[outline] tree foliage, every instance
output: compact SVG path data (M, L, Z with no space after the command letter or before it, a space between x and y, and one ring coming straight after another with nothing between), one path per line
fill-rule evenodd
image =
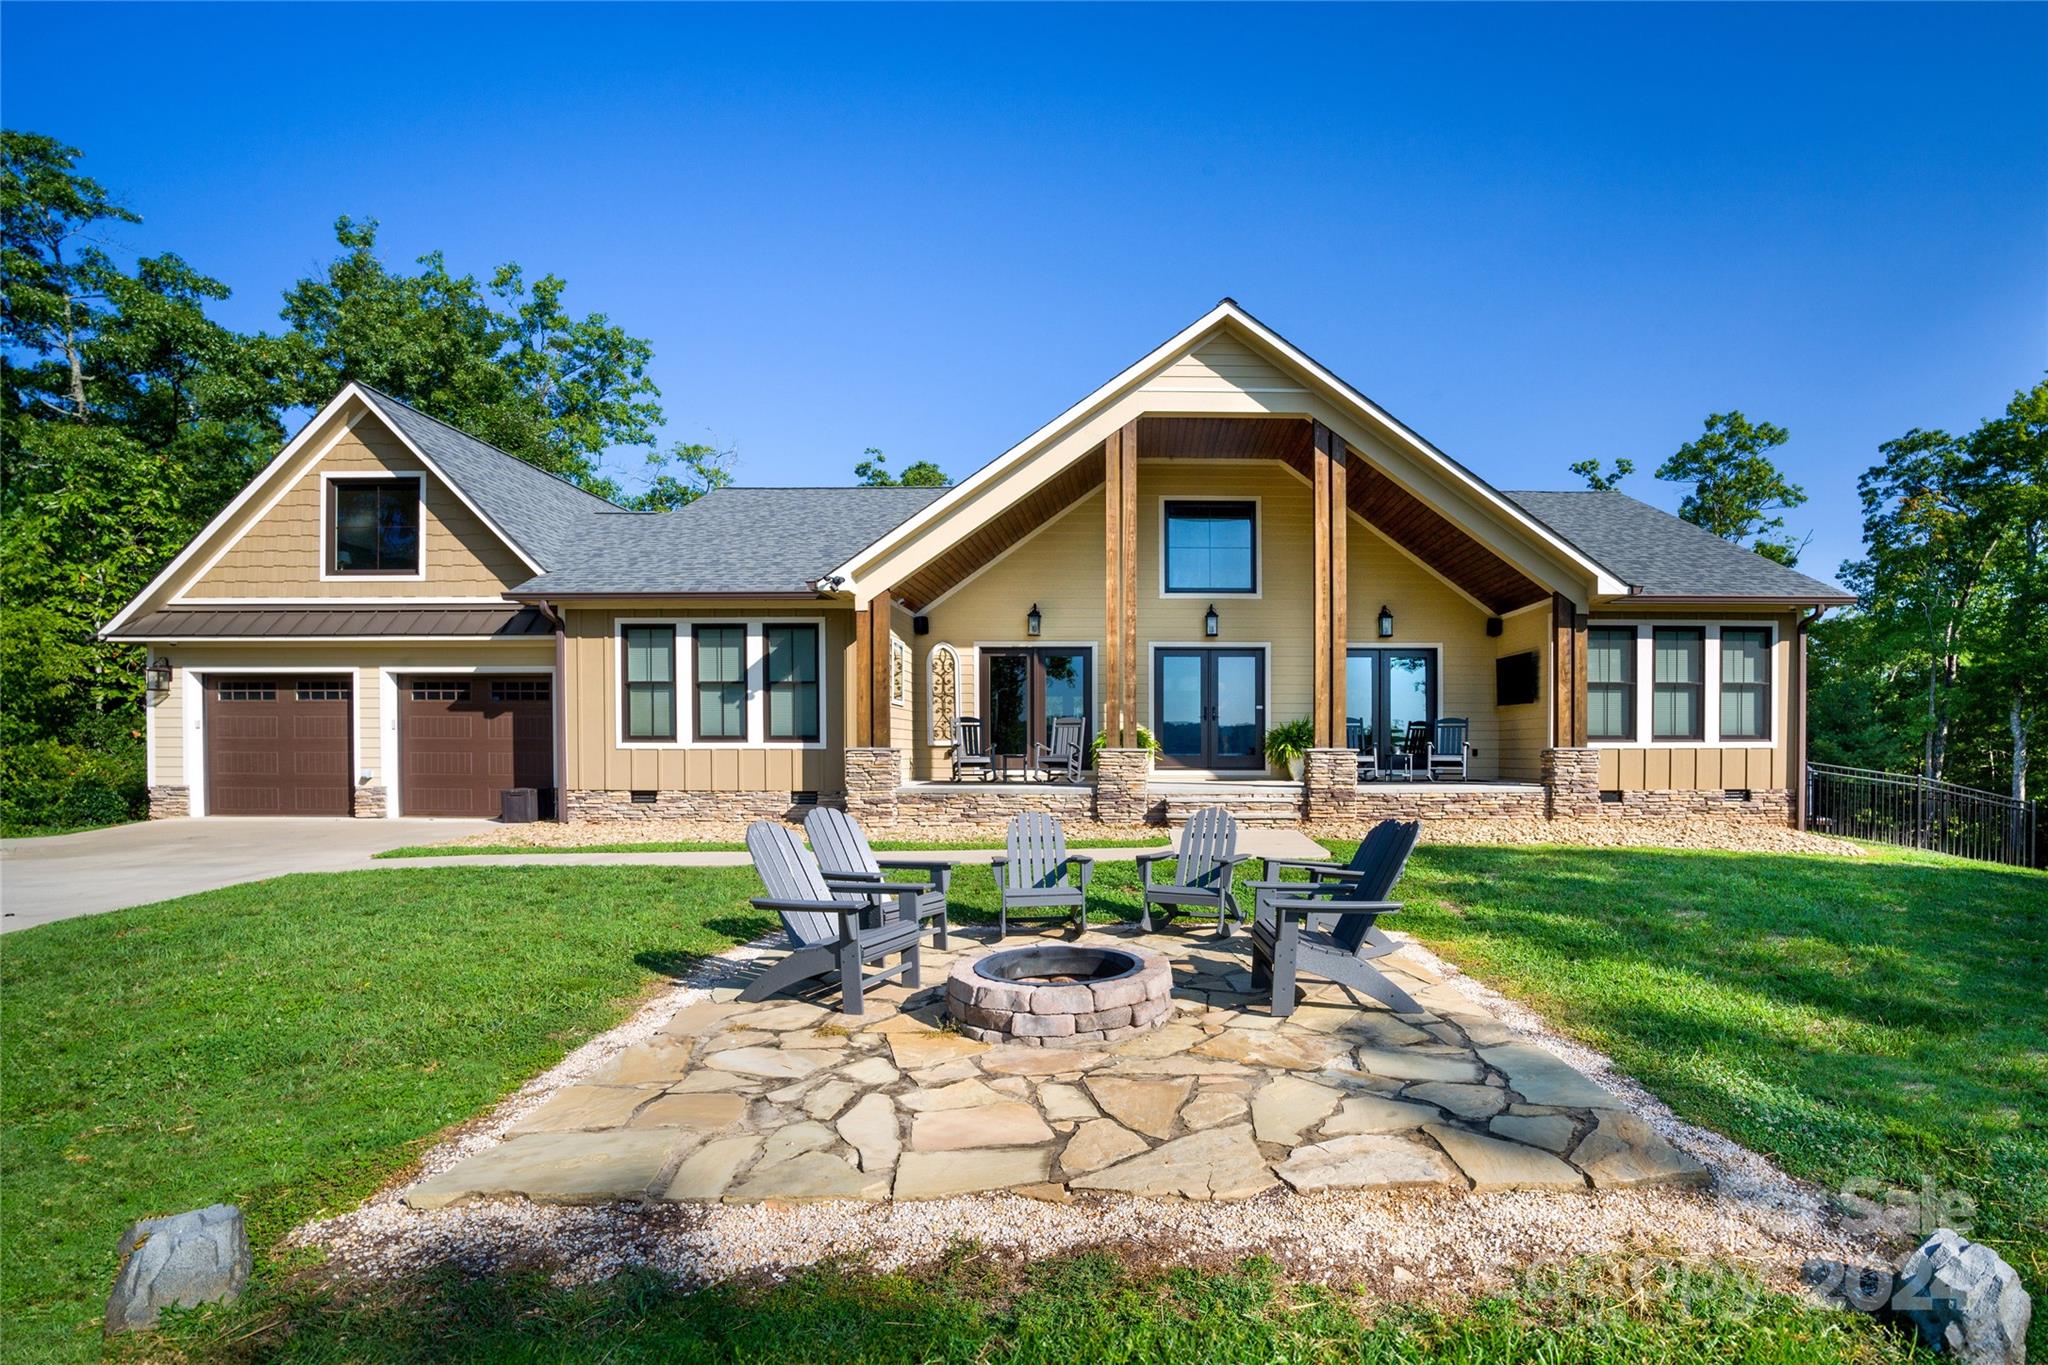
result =
M1621 481L1634 473L1635 467L1633 460L1617 457L1605 471L1599 460L1591 458L1572 463L1568 471L1584 480L1588 489L1592 491L1611 491L1617 489Z
M1767 422L1751 423L1741 411L1708 415L1701 436L1682 446L1656 470L1656 478L1693 485L1680 504L1680 518L1786 565L1795 565L1803 544L1784 537L1784 517L1772 514L1799 506L1807 500L1804 490L1786 480L1768 453L1786 442L1790 433Z
M878 448L868 447L863 451L864 459L855 465L855 476L861 486L876 487L948 487L953 482L937 465L929 461L917 461L905 467L899 475L888 471L885 454Z

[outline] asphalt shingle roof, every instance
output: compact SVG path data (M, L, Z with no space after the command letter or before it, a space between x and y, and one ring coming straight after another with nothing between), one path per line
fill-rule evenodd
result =
M1751 597L1818 602L1854 600L1836 586L1784 566L1620 492L1502 490L1504 495L1645 596Z

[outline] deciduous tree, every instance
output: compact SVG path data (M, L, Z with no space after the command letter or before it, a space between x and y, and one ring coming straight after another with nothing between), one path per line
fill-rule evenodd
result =
M1701 436L1682 446L1656 470L1656 478L1693 485L1680 504L1679 516L1715 534L1789 566L1795 564L1803 544L1784 536L1784 518L1773 513L1797 507L1808 499L1803 489L1787 481L1767 453L1786 442L1790 433L1767 422L1752 423L1739 411L1708 415Z

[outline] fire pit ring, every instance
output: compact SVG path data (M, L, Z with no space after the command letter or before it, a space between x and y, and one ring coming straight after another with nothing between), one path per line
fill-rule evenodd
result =
M1063 1046L1109 1043L1137 1036L1157 1027L1172 1013L1170 964L1162 954L1143 948L1079 944L1035 944L991 952L955 963L947 984L947 1010L963 1034L978 1041Z

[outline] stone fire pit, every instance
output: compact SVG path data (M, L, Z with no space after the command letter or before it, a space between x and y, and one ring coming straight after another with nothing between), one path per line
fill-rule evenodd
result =
M1152 1030L1172 1013L1170 964L1164 955L1144 948L1036 943L961 960L952 968L947 985L947 1009L962 1034L977 1041L1066 1046L1120 1041Z

